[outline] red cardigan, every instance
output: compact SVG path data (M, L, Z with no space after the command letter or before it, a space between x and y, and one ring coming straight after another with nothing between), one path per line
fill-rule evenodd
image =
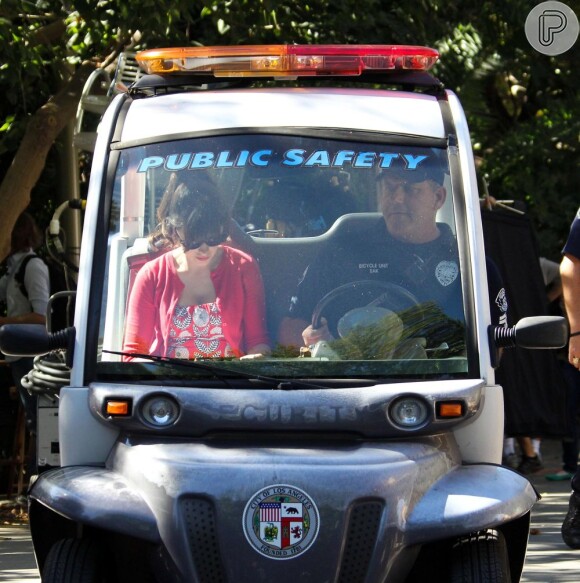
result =
M251 256L227 246L223 246L223 255L218 267L210 274L216 293L216 302L222 314L222 329L226 339L236 355L241 356L250 348L259 344L269 344L266 326L264 288L257 263ZM146 263L137 274L128 302L123 351L165 356L171 318L184 287L175 266L171 251Z

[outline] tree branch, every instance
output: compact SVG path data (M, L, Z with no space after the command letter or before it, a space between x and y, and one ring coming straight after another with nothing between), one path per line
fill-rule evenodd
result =
M56 41L61 39L66 32L66 24L63 19L59 19L38 29L28 37L28 42L30 46L47 45L52 45Z
M10 240L12 228L21 212L25 210L30 201L30 193L41 175L49 151L60 133L75 116L79 100L85 83L95 66L90 62L85 62L77 69L64 88L39 109L31 118L19 147L0 187L0 199L3 209L3 228L0 238L0 262L10 253Z

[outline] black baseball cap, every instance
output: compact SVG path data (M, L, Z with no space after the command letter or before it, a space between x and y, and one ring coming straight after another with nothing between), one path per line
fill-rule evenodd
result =
M418 163L416 168L410 168L404 164L400 160L396 160L389 168L382 168L377 176L377 180L387 177L391 177L401 179L411 183L415 183L422 182L426 180L432 180L438 184L443 185L446 175L449 174L443 151L430 150L424 153L427 157ZM413 152L414 157L420 154L416 152Z

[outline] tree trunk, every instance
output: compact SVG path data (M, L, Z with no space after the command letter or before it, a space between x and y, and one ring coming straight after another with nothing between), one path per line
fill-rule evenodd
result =
M3 211L0 215L0 262L10 253L11 232L18 216L26 209L30 201L30 193L41 175L49 151L58 135L75 116L84 85L95 66L91 63L85 62L75 72L65 87L38 110L31 118L21 143L0 187L0 201Z

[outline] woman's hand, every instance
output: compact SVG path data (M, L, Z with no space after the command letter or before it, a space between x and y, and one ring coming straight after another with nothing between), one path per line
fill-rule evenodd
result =
M271 350L269 346L265 344L259 344L249 349L247 354L240 357L240 360L246 360L263 358L271 353Z

